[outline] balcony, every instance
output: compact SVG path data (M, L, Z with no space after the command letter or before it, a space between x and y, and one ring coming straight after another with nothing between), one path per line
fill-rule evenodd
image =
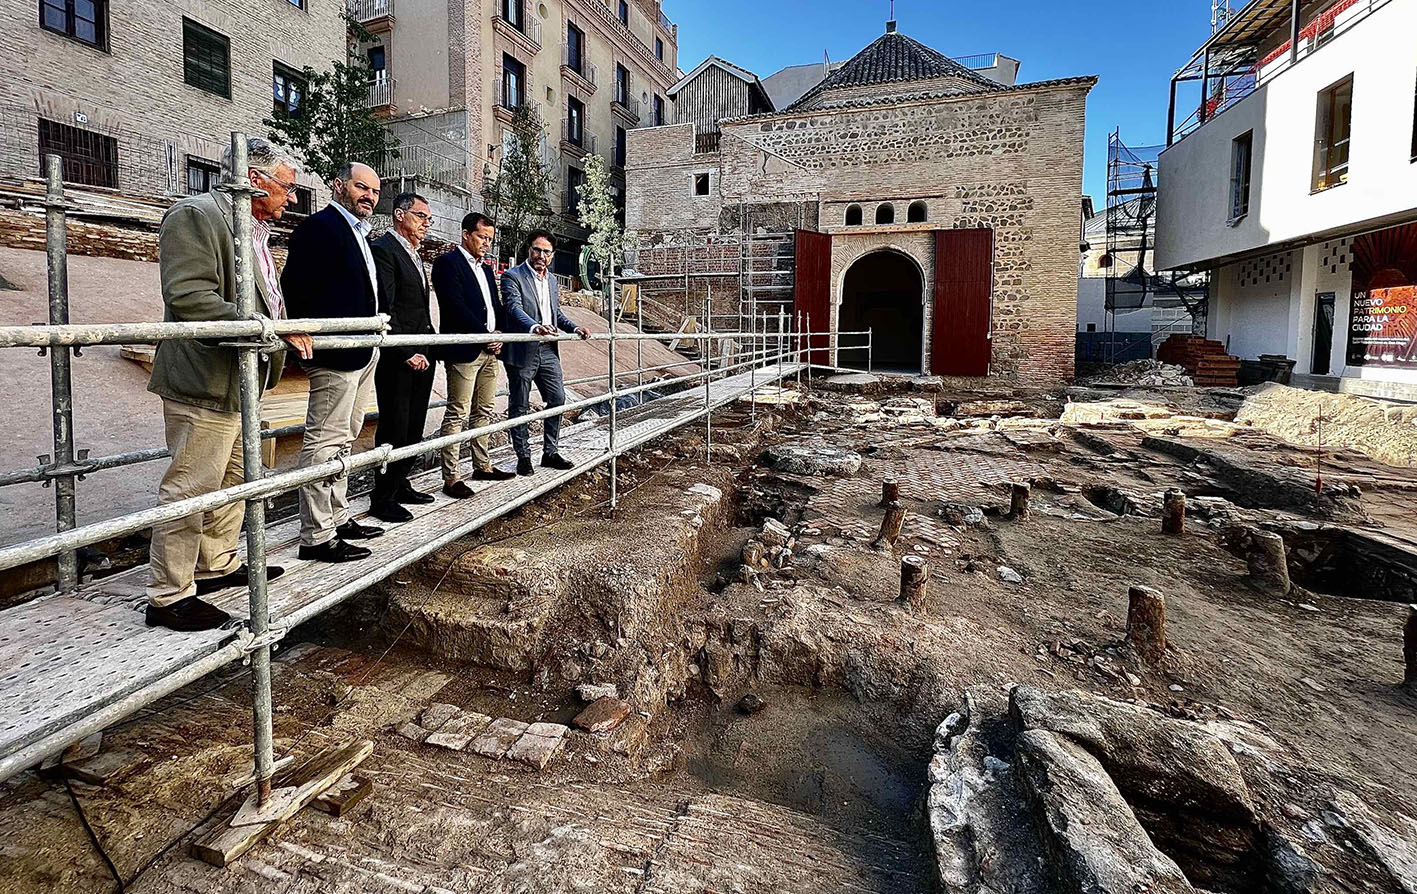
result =
M393 106L393 100L395 84L395 79L388 77L378 77L370 81L366 100L367 107L374 110L391 110Z
M395 0L348 0L346 8L349 16L366 29L372 31L380 31L387 30L392 26L395 16Z
M597 153L597 137L582 126L577 133L572 134L569 120L563 119L561 123L561 147L564 152L580 157Z
M496 16L492 19L494 30L518 45L526 52L533 55L541 50L541 23L535 16L525 15L519 25L501 16Z
M585 94L592 94L598 89L598 69L585 58L585 54L581 53L581 58L576 60L571 59L569 46L563 45L561 67L562 75Z
M503 67L499 65L494 68L493 99L493 116L505 124L511 123L515 110L525 102L527 96L532 95L532 86L529 76L524 72L518 90L509 90Z
M677 80L675 73L666 63L655 56L652 47L647 46L630 28L621 21L609 5L598 0L589 0L582 5L590 15L598 19L603 30L613 32L623 41L637 50L644 64L654 70L665 84L674 84Z
M695 155L717 154L720 150L722 135L721 131L715 130L714 131L695 134Z
M1171 108L1168 117L1168 145L1175 143L1323 48L1327 44L1387 4L1391 0L1336 0L1304 20L1295 16L1296 7L1288 0L1254 0L1242 10L1234 13L1221 30L1201 47L1171 81ZM1199 82L1200 98L1195 110L1178 120L1177 91L1179 84Z
M612 111L624 118L633 126L638 125L640 120L640 101L628 95L617 94L612 103Z

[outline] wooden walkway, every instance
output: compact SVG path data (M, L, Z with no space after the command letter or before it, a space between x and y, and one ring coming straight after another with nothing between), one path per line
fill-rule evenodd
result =
M245 624L228 629L190 634L146 627L143 614L147 567L142 566L95 582L74 594L44 597L0 613L0 780L85 735L75 724L102 719L106 726L180 687L179 674L208 673L241 657ZM412 522L390 527L388 535L365 543L374 553L367 561L336 565L299 561L298 519L274 524L267 530L268 561L286 570L269 588L272 627L294 627L532 500L540 487L563 484L608 461L609 419L603 417L562 430L562 454L577 464L573 470L558 473L538 467L536 475L482 486L473 499L458 501L442 496L440 471L426 472L416 484L437 497L433 504L406 507L416 516ZM625 451L703 417L705 389L698 387L620 414L616 446ZM710 406L722 407L752 390L748 372L711 383ZM249 617L246 590L230 590L214 601L243 622ZM755 373L758 387L777 382L778 366ZM493 455L504 468L515 463L508 446ZM783 377L797 373L796 363L780 367ZM24 764L14 764L23 751Z

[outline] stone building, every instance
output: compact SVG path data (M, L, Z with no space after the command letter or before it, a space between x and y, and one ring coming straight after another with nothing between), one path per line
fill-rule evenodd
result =
M630 133L628 226L653 241L735 231L747 220L750 229L796 229L795 311L813 314L813 328L842 332L873 330L877 365L909 371L1006 378L1024 385L1052 385L1073 375L1086 95L1097 80L1079 77L1010 86L991 79L898 32L893 21L883 36L816 84L786 109L761 115L727 116L717 122L718 140L696 137L693 110L675 108L682 123ZM837 351L845 342L823 336L814 360L842 365L864 363L862 355Z
M362 47L373 73L377 107L390 115L389 125L400 140L399 158L390 162L390 171L460 188L476 197L486 177L497 173L515 107L533 102L546 126L545 160L555 169L559 186L548 199L555 216L553 226L569 239L558 257L558 272L573 272L576 244L586 233L575 220L586 155L599 154L611 164L614 186L623 201L627 133L637 128L669 123L672 110L669 89L677 80L677 27L664 15L660 0L356 0L351 7L374 39Z
M342 3L335 0L133 0L116 4L102 0L0 0L0 52L7 61L8 74L0 83L0 174L13 178L39 178L42 154L62 155L66 181L146 196L176 196L206 190L219 176L218 162L233 129L262 134L261 122L277 105L297 106L303 87L299 73L306 65L320 69L344 55L346 34ZM302 174L301 203L307 207L318 201L316 179Z

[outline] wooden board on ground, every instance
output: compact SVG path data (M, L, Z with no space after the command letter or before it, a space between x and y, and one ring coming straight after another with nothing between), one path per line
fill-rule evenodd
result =
M373 781L366 777L353 774L349 774L313 801L312 806L336 818L340 817L351 810L373 792Z
M273 790L296 789L284 799L284 805L266 821L249 825L233 826L222 824L192 845L192 855L212 865L224 868L262 841L284 822L339 782L372 753L374 745L371 740L359 740L343 746L332 746L322 751L303 764L279 775L273 782Z

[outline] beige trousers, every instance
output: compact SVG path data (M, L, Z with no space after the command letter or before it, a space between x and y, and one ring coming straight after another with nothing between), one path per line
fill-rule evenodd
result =
M494 416L497 375L499 359L489 352L484 352L476 361L446 365L448 403L439 436L458 434L469 428L476 428L491 424ZM442 466L445 485L460 481L459 460L461 445L445 447L442 453ZM492 467L489 451L490 436L483 436L472 440L471 448L475 469L488 470Z
M216 411L164 398L163 407L166 441L173 458L159 486L158 505L164 505L236 485L244 481L240 414ZM159 606L169 605L195 594L195 580L221 576L239 568L238 545L245 503L239 502L208 512L195 514L153 527L150 548L150 582L147 589L149 603Z
M342 456L349 456L363 426L365 413L374 384L374 372L378 359L377 349L369 364L361 370L343 371L312 367L308 370L310 386L307 414L307 426L298 463L300 468L321 464ZM348 521L347 477L341 476L333 480L321 480L301 487L299 502L302 545L317 546L332 540L338 527Z

